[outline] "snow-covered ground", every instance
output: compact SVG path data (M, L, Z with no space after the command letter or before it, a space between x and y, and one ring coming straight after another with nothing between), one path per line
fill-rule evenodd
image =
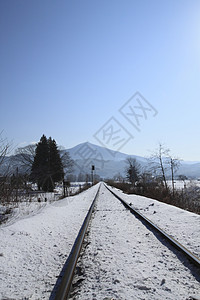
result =
M42 193L36 192L38 193L32 192L34 193L23 194L18 196L18 200L17 202L13 201L14 202L11 201L2 205L0 203L0 222L4 220L8 219L7 224L9 223L10 224L16 222L16 220L23 218L23 217L32 216L38 213L39 210L43 208L49 203L53 202L57 200L61 197L62 193L56 192ZM7 213L5 212L8 211Z
M200 181L198 180L188 180L182 181L184 180L174 180L174 185L175 189L179 190L181 189L193 187L200 187ZM167 183L169 187L172 187L172 182L171 180L167 180Z
M19 219L25 218L28 216L32 216L38 213L42 209L50 203L58 200L62 197L63 193L63 186L57 186L54 192L41 192L43 193L37 192L25 193L18 196L18 202L10 202L3 205L0 204L0 222L7 219L7 224L11 224L15 222ZM81 191L85 184L84 182L75 182L68 187L66 192L66 196L71 196ZM34 186L31 187L34 188Z
M171 235L193 253L200 258L200 215L193 213L187 211L174 206L163 203L156 200L137 195L128 195L123 193L122 191L112 187L109 187L117 194L130 204L131 203L133 208L137 209L144 215L161 228Z
M0 231L0 299L38 299L49 299L49 296L56 282L58 276L66 259L70 252L72 246L93 199L96 193L98 186L94 186L88 190L76 196L66 198L62 200L46 204L46 206L34 212L34 215L23 216L14 223L6 225L0 225Z
M198 295L200 284L190 270L187 269L180 261L175 254L164 245L136 218L102 185L97 204L97 209L91 224L90 233L88 239L88 245L79 263L84 279L77 289L73 299L80 300L97 299L95 300L110 299L118 299L123 300L132 299L159 300L163 299L167 300L178 299L189 299L189 296ZM168 216L163 210L163 219L167 222ZM194 226L194 219L191 220ZM194 239L193 243L197 243Z
M189 295L198 294L199 284L190 271L180 263L176 256L158 241L152 233L147 230L141 222L128 212L120 202L106 190L102 184L97 203L97 210L94 214L88 239L90 243L86 250L80 263L87 279L83 281L76 299L106 299L106 297L113 297L113 299L151 299L155 300L170 299L188 299ZM42 207L26 216L21 215L4 225L0 225L0 299L13 299L17 300L28 299L33 300L48 299L76 237L98 188L98 184L77 196L70 197L51 203L47 203ZM158 225L176 238L194 253L200 256L200 216L148 198L134 195L125 195L121 191L114 189L121 196Z

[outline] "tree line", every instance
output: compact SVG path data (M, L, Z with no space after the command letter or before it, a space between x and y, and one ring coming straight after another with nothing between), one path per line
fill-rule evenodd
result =
M128 157L125 162L126 162L125 173L125 177L121 176L121 174L116 174L113 179L115 179L107 181L112 185L122 190L127 193L130 193L142 195L151 198L197 213L200 213L200 188L196 187L192 187L186 188L185 181L187 177L183 175L179 175L177 179L182 181L184 184L184 188L179 190L175 189L175 175L180 165L180 159L172 156L169 149L165 148L163 144L159 144L155 152L147 159L148 163L144 168L140 165L136 159L132 157ZM169 185L170 180L171 184Z
M56 141L50 137L48 138L43 134L39 142L36 144L17 149L15 155L11 164L16 165L16 170L13 174L9 170L9 164L0 177L0 200L9 201L11 198L14 202L17 198L18 194L32 189L32 184L36 183L38 191L51 192L55 189L55 184L60 182L64 187L65 177L68 176L72 173L74 163L68 152L58 148ZM5 160L11 146L0 134L0 168Z
M144 181L152 181L153 178L162 182L167 193L169 189L167 181L167 177L171 177L171 183L173 196L175 191L174 181L175 177L175 173L178 169L180 165L180 159L176 158L172 156L169 149L164 147L160 142L157 149L148 159L148 166L146 166L144 170L141 171L141 167L135 158L129 157L126 160L126 165L127 165L125 169L126 179L130 182L135 185L135 183L143 179L147 179ZM167 175L168 172L172 176Z
M17 149L14 158L16 166L16 170L13 174L9 170L9 165L5 165L4 172L0 174L0 202L17 201L19 193L29 192L32 188L32 184L35 183L39 191L52 192L57 184L55 183L60 183L64 189L65 196L65 189L68 185L69 181L91 182L91 174L81 174L77 175L73 174L73 167L74 163L69 154L69 153L58 147L55 140L50 137L43 135L38 143ZM132 157L126 158L125 178L118 174L114 176L114 181L109 181L110 184L116 185L121 189L128 193L133 193L142 195L184 208L195 212L200 213L200 189L197 187L189 188L185 188L179 191L175 189L175 174L180 164L180 160L172 156L169 150L159 143L158 149L149 157L148 167L144 168L139 164L137 160ZM6 157L9 153L11 145L0 133L0 167L6 161ZM186 176L179 174L179 179L185 183ZM100 176L96 175L95 180L100 180ZM171 181L171 186L169 186L169 177Z

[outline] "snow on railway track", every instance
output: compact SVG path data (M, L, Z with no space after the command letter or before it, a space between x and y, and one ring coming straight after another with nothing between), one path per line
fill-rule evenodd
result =
M0 299L11 299L20 300L24 299L33 300L37 300L48 299L65 262L71 250L72 246L90 206L98 189L98 184L88 190L76 196L66 198L49 204L33 216L24 217L11 224L0 226Z
M200 276L196 267L190 264L178 251L173 249L161 238L147 228L136 218L109 192L102 183L90 226L90 231L85 241L88 245L81 254L81 258L78 263L79 276L75 275L73 295L70 299L76 300L93 299L99 300L112 299L128 300L133 299L157 300L164 299L188 299L192 296L197 299L200 288L199 280ZM54 289L56 281L67 258L77 234L100 185L97 185L77 196L67 198L49 205L36 215L22 219L11 225L0 228L0 237L1 241L0 250L1 282L0 299L24 299L35 300L48 299ZM197 219L193 213L187 221ZM146 202L154 200L146 198Z
M133 299L157 300L164 299L191 299L188 297L198 295L200 287L199 281L200 275L196 267L192 266L179 252L167 244L165 240L160 237L156 237L154 233L148 229L123 206L102 184L96 209L95 216L92 221L88 241L88 245L82 254L81 259L78 264L79 270L81 269L82 277L82 282L73 292L73 296L71 299L82 300L94 299L98 300L107 299L118 299L122 300ZM77 275L75 281L80 279Z
M132 194L128 195L117 189L112 187L109 187L112 191L133 207L139 212L149 219L155 224L161 228L184 246L196 256L200 259L200 215L196 214L168 204L149 198L143 196L137 195Z

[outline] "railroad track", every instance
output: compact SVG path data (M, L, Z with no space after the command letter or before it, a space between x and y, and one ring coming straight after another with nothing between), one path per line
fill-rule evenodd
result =
M197 257L190 251L180 243L154 223L142 214L137 210L135 209L124 200L115 193L106 185L105 186L106 188L128 209L129 209L131 213L132 213L136 216L146 224L161 235L163 237L172 245L182 253L193 263L199 268L200 268L200 261L198 257Z
M87 214L73 246L69 256L63 268L55 286L51 294L50 299L51 300L63 300L68 299L70 292L72 282L78 258L81 251L85 235L91 218L98 195L99 194L100 186L99 187L93 201Z
M102 185L101 183L98 190L83 224L78 235L71 252L63 269L55 287L51 295L50 300L61 300L68 299L69 296L74 273L79 255L81 250L84 239L93 210ZM194 264L200 271L200 260L192 253L177 241L169 235L147 218L138 211L131 206L114 192L111 188L104 184L105 188L126 207L133 214L150 230L154 231L165 239L165 245L167 241L180 252L189 259L192 264ZM192 297L189 299L197 299Z

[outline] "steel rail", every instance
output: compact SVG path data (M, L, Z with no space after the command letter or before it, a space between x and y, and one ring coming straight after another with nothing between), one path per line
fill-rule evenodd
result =
M190 251L180 243L171 236L168 234L158 226L152 222L152 221L142 214L137 210L131 206L124 200L110 189L107 185L104 184L105 186L117 199L121 201L123 205L127 208L135 215L139 217L139 219L143 220L152 228L158 232L166 239L175 247L187 256L188 259L198 267L200 268L200 261L198 257L196 256Z
M88 212L85 218L74 244L65 264L62 270L55 286L51 294L50 299L51 300L65 300L69 297L74 273L79 255L81 250L84 239L94 208L97 197L99 193L100 188L100 184L97 192Z

